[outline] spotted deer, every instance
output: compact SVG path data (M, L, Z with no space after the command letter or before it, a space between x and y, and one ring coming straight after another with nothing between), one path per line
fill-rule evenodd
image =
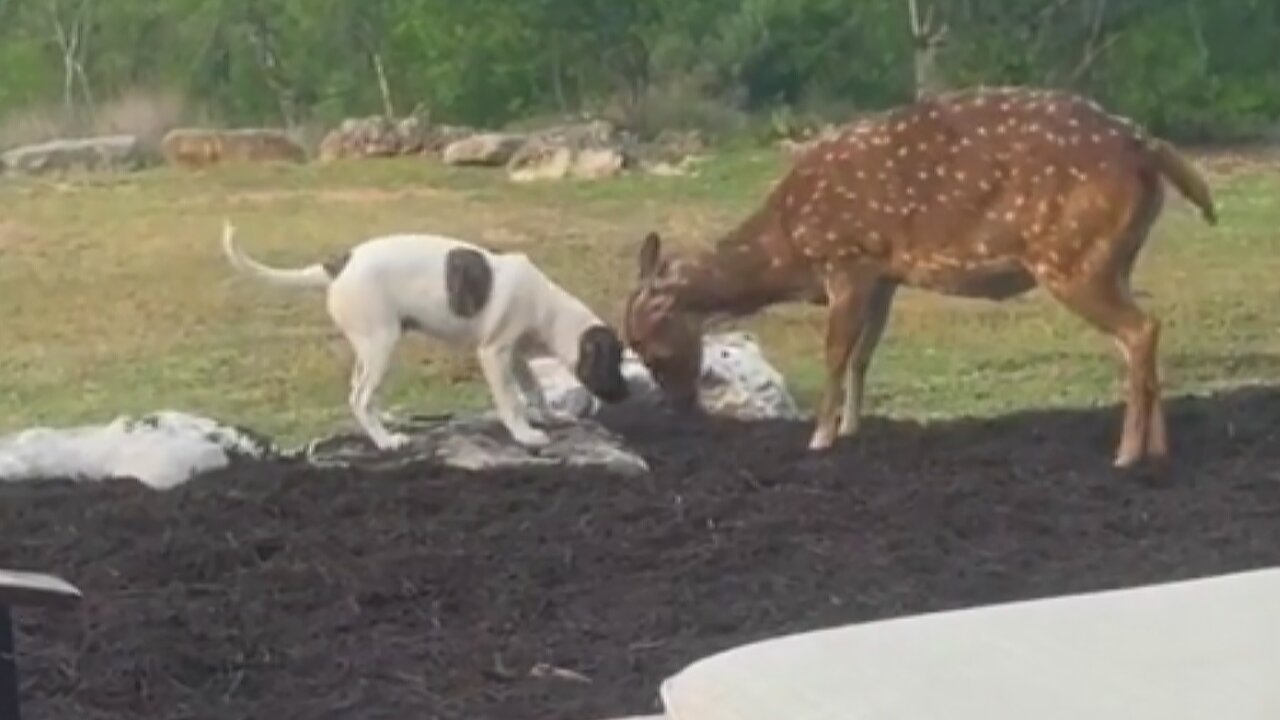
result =
M703 328L715 318L747 316L776 303L800 301L826 306L825 381L809 448L828 449L838 437L856 434L862 410L865 375L885 325L897 288L904 286L948 295L1002 301L1041 287L1066 308L1115 340L1127 368L1126 411L1115 462L1119 467L1169 455L1157 367L1159 321L1136 306L1130 290L1131 269L1164 203L1163 177L1198 208L1208 225L1218 222L1210 189L1194 167L1169 144L1083 97L1060 91L1019 88L980 88L928 97L846 125L802 154L755 211L711 247L692 255L663 255L659 235L650 233L639 248L639 281L627 299L623 334L674 406L696 410Z

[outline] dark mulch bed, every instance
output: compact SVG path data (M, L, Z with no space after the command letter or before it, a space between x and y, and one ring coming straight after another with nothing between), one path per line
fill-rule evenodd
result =
M29 719L166 718L586 720L653 709L659 681L702 655L775 634L900 614L1214 574L1280 563L1280 391L1251 390L1170 403L1177 465L1167 477L1119 475L1108 468L1120 410L1032 413L1008 418L932 425L872 422L861 439L827 456L806 454L807 424L673 426L661 416L616 418L611 423L643 449L657 470L651 479L623 480L582 472L468 474L420 468L375 476L270 464L219 472L165 495L128 483L0 487L0 566L54 571L87 592L82 612L19 613L23 690ZM528 677L540 661L581 672L593 682Z

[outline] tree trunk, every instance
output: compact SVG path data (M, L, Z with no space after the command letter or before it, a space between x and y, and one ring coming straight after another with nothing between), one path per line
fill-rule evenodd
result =
M561 115L567 115L570 110L565 92L561 52L561 41L559 35L555 34L552 38L552 45L551 68L553 91Z
M263 73L264 79L274 95L285 127L290 129L296 127L298 118L296 98L282 67L269 30L260 18L250 18L247 35L254 48L259 67Z
M946 85L940 66L939 55L945 45L948 29L945 23L936 19L934 5L929 5L922 17L918 5L918 0L907 0L910 20L913 50L914 84L915 97L920 98L943 91Z
M396 115L391 93L382 58L379 52L375 51L371 53L371 58L378 82L385 116L389 119L394 119Z

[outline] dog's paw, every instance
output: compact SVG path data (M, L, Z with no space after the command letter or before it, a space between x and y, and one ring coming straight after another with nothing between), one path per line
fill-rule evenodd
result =
M548 434L542 431L532 428L512 430L513 438L520 444L526 447L537 448L545 446L550 443L550 438Z
M379 450L386 451L392 451L404 448L410 444L412 440L409 436L401 433L391 433L377 443Z
M530 412L530 418L533 423L546 427L567 426L575 424L578 420L573 414L559 410L549 408Z

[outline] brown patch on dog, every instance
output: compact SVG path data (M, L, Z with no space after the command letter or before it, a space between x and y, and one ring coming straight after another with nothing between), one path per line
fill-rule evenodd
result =
M456 248L449 251L446 258L446 288L449 307L458 317L471 318L478 314L488 302L493 284L493 271L486 258L481 252L470 248Z

